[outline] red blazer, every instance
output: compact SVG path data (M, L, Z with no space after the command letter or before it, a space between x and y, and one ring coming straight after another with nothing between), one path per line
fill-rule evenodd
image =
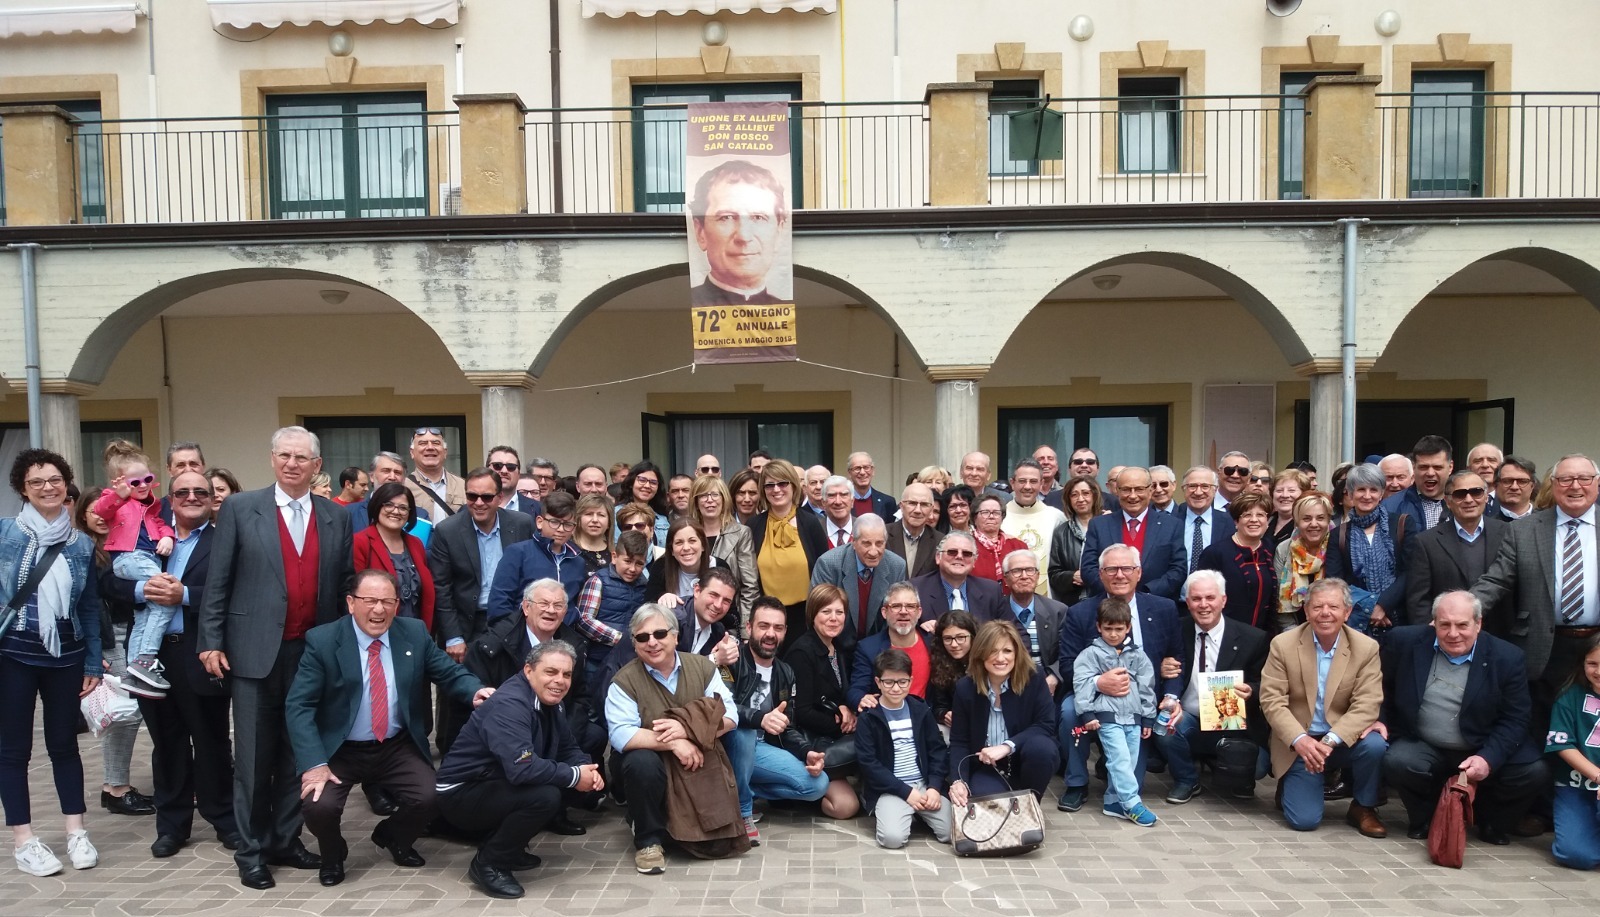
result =
M371 526L353 535L353 571L358 572L371 568L381 569L392 575L396 573L388 548L383 542L378 527ZM419 614L428 631L432 633L435 605L435 584L428 564L425 550L419 538L409 534L404 534L404 543L420 578Z

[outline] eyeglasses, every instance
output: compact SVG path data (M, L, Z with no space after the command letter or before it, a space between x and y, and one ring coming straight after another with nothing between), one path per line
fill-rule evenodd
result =
M971 635L966 633L947 633L941 636L941 641L946 644L959 644L971 641Z
M1006 575L1023 577L1032 576L1037 576L1039 571L1035 568L1016 568L1006 571Z
M273 458L285 465L292 463L301 464L306 464L313 461L318 457L304 454L283 451L273 453Z
M535 480L540 481L553 482L557 477L552 473L544 472L546 473L535 472L530 476Z
M907 677L895 678L886 678L880 677L876 679L880 686L887 688L907 688L911 683L911 678Z
M644 531L650 531L652 527L651 524L643 521L637 521L639 522L624 523L619 526L622 530Z
M976 552L956 549L947 549L942 552L945 557L955 559L970 559L976 557Z
M413 436L431 435L438 436L442 436L442 429L439 427L419 427L414 429Z
M651 488L659 487L659 482L657 478L640 476L640 477L635 478L635 485L647 486Z
M1220 469L1223 475L1233 477L1241 477L1249 475L1249 466L1226 466Z
M382 512L392 513L399 515L408 515L411 511L411 507L403 502L398 503L386 503L380 508Z
M575 521L558 519L550 516L541 516L547 526L558 532L570 532L575 531L577 524Z
M763 488L769 490L779 490L786 489L792 486L789 482L783 481L771 481L763 483Z
M519 495L531 499L538 499L539 491L535 489L525 489L519 488L517 491ZM469 494L469 500L472 495Z
M1121 492L1125 494L1141 494L1149 492L1151 486L1147 485L1125 485L1120 488Z
M1129 565L1122 566L1103 566L1100 568L1103 575L1116 576L1128 576L1138 571L1140 567Z
M1515 487L1527 487L1532 485L1532 478L1507 477L1503 475L1497 479L1496 484L1500 486Z
M1450 496L1457 500L1462 500L1469 497L1476 499L1484 497L1487 491L1485 487L1473 487L1471 488L1460 488L1450 491Z
M558 600L552 601L537 601L530 599L525 602L525 606L540 610L545 610L566 609L566 603Z
M399 598L385 598L354 595L350 597L355 600L368 610L378 607L389 609L397 608L399 604Z
M1184 490L1190 492L1197 492L1211 490L1215 489L1216 485L1209 483L1194 483L1182 485Z
M703 474L715 474L720 473L721 469L720 466L714 465L708 466L699 466L698 471Z
M1589 474L1587 475L1565 475L1552 478L1558 486L1567 487L1577 484L1586 487L1595 482L1597 475Z
M883 605L884 609L890 612L917 611L922 607L919 601L912 603L890 603Z
M182 500L193 499L202 499L212 496L212 491L204 488L181 488L171 492L171 496L176 499Z
M468 491L465 495L466 501L470 503L475 502L490 503L496 500L498 495L493 493L488 494Z
M517 471L519 468L519 464L512 462L490 462L487 466L496 471Z
M651 631L641 632L633 634L633 638L637 644L646 644L653 640L665 642L673 631L664 628Z
M983 509L977 511L974 515L981 516L1002 516L1003 514L1002 510L998 509Z
M29 488L40 489L46 487L61 487L65 482L64 476L57 475L46 478L37 478L25 480L24 485Z
M857 464L848 467L848 471L853 473L858 472L869 472L874 470L874 465L870 464Z
M153 484L156 480L155 474L148 474L142 477L128 478L125 482L132 487L147 486Z

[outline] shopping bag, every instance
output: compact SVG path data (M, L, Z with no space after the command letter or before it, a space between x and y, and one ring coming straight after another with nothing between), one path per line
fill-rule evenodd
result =
M118 677L110 674L104 676L94 690L80 700L80 708L91 735L101 737L109 727L118 723L139 721L140 712L137 702L125 692Z

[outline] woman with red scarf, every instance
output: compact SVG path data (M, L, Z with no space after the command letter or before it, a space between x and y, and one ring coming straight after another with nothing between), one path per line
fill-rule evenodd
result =
M977 559L971 575L982 577L1001 584L1004 593L1009 595L1010 590L1003 580L1000 563L1006 555L1017 550L1028 550L1028 545L1019 539L1005 535L1000 530L1004 515L1004 506L1001 498L991 493L986 493L978 497L972 508L972 533L977 544Z

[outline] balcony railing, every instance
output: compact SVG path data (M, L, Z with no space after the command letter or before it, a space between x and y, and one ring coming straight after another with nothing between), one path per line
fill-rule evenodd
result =
M665 104L626 108L536 109L527 112L525 124L530 212L542 213L674 212L683 209L686 106ZM928 122L923 103L826 103L798 102L791 104L791 185L796 209L886 209L922 207L928 203Z
M1442 91L1380 94L1377 99L1382 141L1382 195L1385 199L1447 197L1567 198L1600 196L1600 92L1472 92Z

